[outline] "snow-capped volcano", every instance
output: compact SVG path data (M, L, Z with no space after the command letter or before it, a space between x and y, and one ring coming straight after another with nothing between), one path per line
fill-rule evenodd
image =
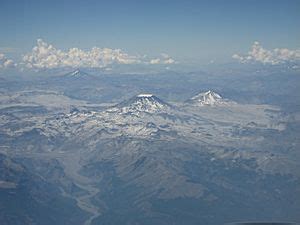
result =
M98 77L94 75L87 73L79 69L78 69L71 71L65 74L53 77L55 78L53 79L60 82L64 81L65 82L74 82L79 85L81 86L82 83L80 82L94 82L91 84L93 84L98 81L97 80Z
M152 113L162 111L171 108L171 106L154 95L152 94L140 94L135 96L130 99L123 102L115 106L114 108L116 108L123 113L136 113L143 112Z
M69 75L74 76L79 76L81 72L80 70L76 70L70 73L72 74Z
M218 94L210 90L209 91L200 93L196 95L187 101L187 103L190 103L200 105L213 105L222 104L226 102L228 102L228 100L224 99Z
M88 74L78 69L75 70L66 74L65 77L84 77L88 76Z

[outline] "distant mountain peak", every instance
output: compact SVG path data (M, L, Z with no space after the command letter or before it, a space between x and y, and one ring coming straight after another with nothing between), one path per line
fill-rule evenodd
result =
M77 69L73 71L66 74L67 77L84 77L88 75L88 74L84 72L79 69Z
M80 74L82 72L78 69L74 71L71 73L72 76L76 76Z
M170 105L157 97L155 95L147 93L148 94L142 93L144 94L139 94L117 105L116 107L121 110L122 113L135 113L144 112L151 113L158 112L171 107Z
M202 92L194 96L186 102L200 105L213 105L222 104L229 101L226 101L228 100L222 98L219 94L213 91L209 90L205 92Z

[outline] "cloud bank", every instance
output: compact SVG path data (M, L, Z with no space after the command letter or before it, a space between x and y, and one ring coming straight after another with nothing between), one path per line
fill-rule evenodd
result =
M172 64L176 63L174 59L171 58L168 54L164 53L162 53L160 58L157 58L150 60L150 64Z
M16 65L13 60L6 58L6 56L4 54L0 53L0 68L11 68L16 66Z
M130 55L126 53L119 49L102 48L94 47L91 50L87 51L77 48L70 48L69 50L65 51L56 48L52 45L47 43L41 39L37 39L37 45L33 48L31 52L23 56L23 62L27 68L42 69L50 69L67 67L76 68L105 68L110 65L115 64L171 64L176 62L172 58L165 54L162 54L161 58L153 59L147 59L143 57L136 55Z
M233 54L232 58L237 60L242 63L246 63L257 62L265 64L269 64L274 65L291 62L299 62L300 60L300 50L292 50L284 48L276 48L272 50L268 50L262 47L259 42L256 41L252 46L250 51L245 55Z

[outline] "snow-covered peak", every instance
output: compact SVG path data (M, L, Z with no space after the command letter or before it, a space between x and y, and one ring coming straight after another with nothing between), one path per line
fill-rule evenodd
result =
M114 108L116 108L123 113L131 113L136 114L140 112L154 113L155 112L162 111L162 110L170 108L170 105L152 94L140 94L135 96L130 99L119 104Z
M210 90L209 91L200 93L196 95L189 100L187 101L190 103L195 103L199 105L213 105L223 103L228 101L226 100L225 100L218 94Z
M68 77L84 77L88 74L78 69L77 69L65 75Z
M151 94L140 94L138 95L137 96L137 97L144 98L145 96L145 98L154 96Z
M72 76L76 76L80 74L80 70L76 70L71 73Z

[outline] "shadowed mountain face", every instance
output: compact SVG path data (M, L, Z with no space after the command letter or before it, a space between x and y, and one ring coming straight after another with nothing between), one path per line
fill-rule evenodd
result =
M1 204L0 216L1 224L14 224L18 225L25 224L71 224L82 224L88 216L85 212L81 211L79 207L76 206L75 201L62 195L60 191L60 186L54 184L48 179L46 180L29 170L21 163L15 161L0 153L0 206Z
M201 92L186 100L172 102L143 90L139 94L139 87L146 84L137 82L131 75L126 77L134 88L124 87L117 81L106 83L99 77L95 78L78 70L66 75L47 80L51 80L49 89L41 90L41 80L31 83L26 90L9 92L1 95L0 124L1 153L0 158L0 220L3 225L20 224L82 224L86 225L109 224L155 224L159 225L170 224L180 225L187 224L200 224L215 225L239 221L299 221L299 202L299 140L297 136L300 129L299 123L295 119L296 113L291 116L277 106L264 104L242 104L211 91ZM124 94L123 88L130 92L117 102L98 102L107 92L110 86ZM98 91L91 95L91 90L97 90L102 93L96 101L89 100L75 91L81 92L83 87L88 88L89 99L97 98ZM53 90L51 86L60 82L64 90ZM157 84L152 81L154 91Z

